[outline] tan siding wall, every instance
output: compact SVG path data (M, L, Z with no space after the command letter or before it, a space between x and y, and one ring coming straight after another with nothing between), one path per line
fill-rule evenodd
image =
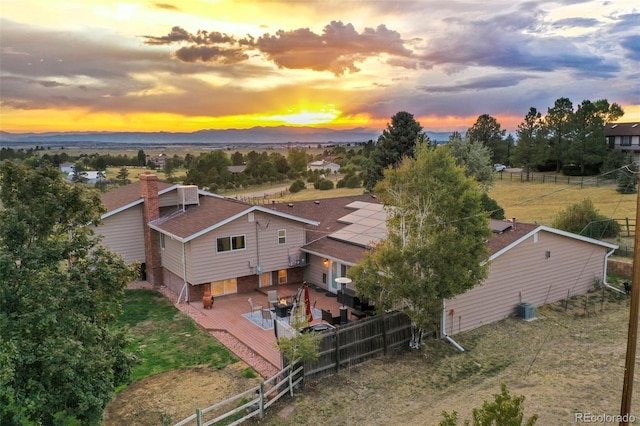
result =
M594 288L594 278L603 279L605 248L542 231L538 233L538 242L534 243L533 236L495 259L491 265L489 275L485 283L447 302L445 310L447 334L454 334L498 321L514 314L519 303L533 303L536 307L557 301L567 297L582 294ZM546 251L551 251L551 257L546 259Z
M165 236L165 248L161 249L162 263L163 268L182 278L184 274L184 270L182 258L183 257L182 248L182 243L167 236Z
M206 234L194 240L190 244L188 271L189 281L193 284L198 284L256 274L255 265L260 265L263 273L289 268L289 255L300 255L300 246L304 244L304 228L300 223L267 215L256 213L253 218L258 222L258 243L256 243L256 222L250 222L246 215L220 228ZM246 250L216 253L216 241L218 237L224 237L234 235L245 235ZM278 245L278 229L287 229L287 243L283 245Z
M176 206L177 208L178 202L177 190L173 190L169 192L160 196L159 199L159 206L161 207Z
M323 273L328 274L328 269L324 266L322 262L323 258L313 255L308 255L309 263L304 272L304 278L309 284L313 284L324 289L328 289L328 284L322 282L322 277Z
M96 234L104 237L103 242L113 251L122 255L127 263L131 263L135 261L141 262L145 262L144 239L143 230L142 207L138 205L111 216L104 220L102 225L95 229Z

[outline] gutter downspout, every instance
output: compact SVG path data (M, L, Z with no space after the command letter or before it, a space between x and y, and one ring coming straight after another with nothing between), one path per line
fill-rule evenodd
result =
M441 336L452 344L457 349L462 352L466 350L449 336L446 332L446 302L444 298L443 300L442 320L441 323Z
M183 241L182 246L182 254L183 272L183 276L184 284L179 296L178 299L177 303L179 304L183 293L185 294L185 301L188 305L189 301L188 285L187 278L186 255L186 250L185 245L186 245Z
M603 279L602 281L604 286L609 289L618 292L622 294L626 294L625 292L608 284L606 281L607 271L607 264L609 256L611 256L615 251L615 249L612 249L611 251L607 253L604 260Z

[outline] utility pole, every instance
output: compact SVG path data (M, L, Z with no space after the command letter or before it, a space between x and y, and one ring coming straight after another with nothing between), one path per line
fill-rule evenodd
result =
M636 352L640 295L640 230L637 228L640 223L640 190L637 197L635 234L634 239L634 251L632 279L631 300L628 329L627 347L622 395L621 411L620 412L621 417L620 426L627 426L629 418L631 414L631 403L633 390L634 372L636 356Z

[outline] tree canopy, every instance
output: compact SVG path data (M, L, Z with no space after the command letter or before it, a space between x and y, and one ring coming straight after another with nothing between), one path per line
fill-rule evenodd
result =
M365 189L372 190L375 185L383 176L383 170L388 167L398 165L404 157L412 157L418 138L429 140L425 135L421 135L423 128L414 118L413 114L403 111L395 114L391 119L391 121L378 139L377 144L371 155L371 161L365 177Z
M506 132L501 126L497 119L487 114L484 114L479 116L475 123L467 130L466 137L473 142L480 142L491 150L492 154L492 162L497 163L507 163L508 157L507 146L503 138Z
M512 159L514 162L522 165L526 174L528 181L533 167L542 163L545 157L545 150L547 146L547 130L544 124L541 114L537 109L532 107L527 114L522 122L517 129L518 143L515 147Z
M398 169L390 168L385 170L384 178L375 188L377 195L387 208L387 223L388 235L356 265L349 270L349 275L355 282L359 293L374 301L379 309L403 308L420 330L433 330L440 320L443 300L464 292L485 280L487 268L482 262L487 256L486 241L490 235L487 216L481 209L481 191L474 180L464 176L464 170L455 164L454 159L445 148L430 149L421 143L416 149L416 158L407 157Z
M111 399L115 386L127 381L134 358L125 351L127 340L122 332L108 327L120 312L120 304L126 284L133 278L133 271L118 257L99 244L91 229L103 210L98 194L82 185L74 185L63 180L59 172L52 168L32 169L6 161L0 167L0 198L3 207L0 211L0 333L0 424L100 424L105 404Z

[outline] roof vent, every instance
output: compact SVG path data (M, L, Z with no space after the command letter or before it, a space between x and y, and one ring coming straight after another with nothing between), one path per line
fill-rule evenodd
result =
M630 127L635 128L638 126L638 123L635 123Z
M317 200L313 202L315 203L313 204L319 205L320 203L321 202Z
M177 188L178 200L178 204L183 206L183 208L188 205L199 205L198 187L195 185L182 185Z
M619 125L617 124L613 124L611 127L611 129L613 129L617 127Z
M290 208L294 207L294 204L293 203L288 203L288 207L292 207Z

